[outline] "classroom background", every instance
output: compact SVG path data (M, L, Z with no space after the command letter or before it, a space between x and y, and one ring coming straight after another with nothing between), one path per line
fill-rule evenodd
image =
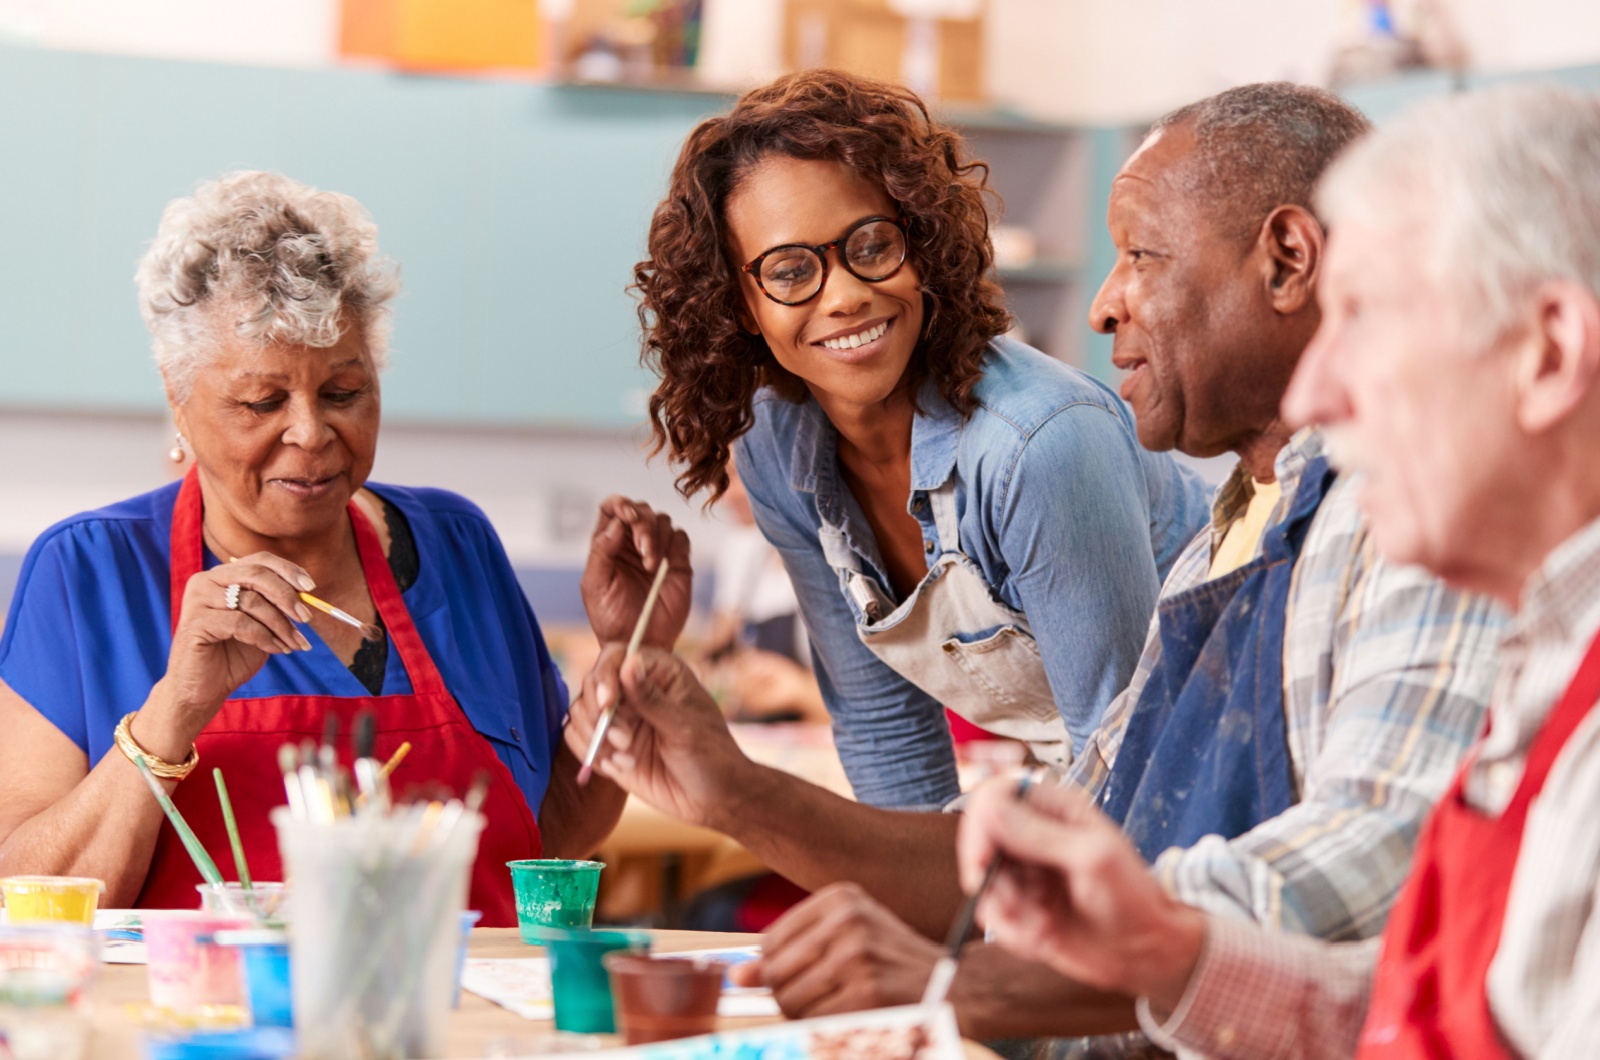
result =
M570 667L577 665L561 632L583 629L577 582L597 502L611 491L648 499L691 528L702 570L738 522L677 498L664 460L646 461L645 403L653 381L638 363L637 322L626 287L678 142L698 120L725 107L739 89L800 66L831 65L908 81L965 130L1006 203L996 231L998 270L1024 337L1053 355L1110 379L1109 342L1089 332L1084 311L1113 254L1101 223L1109 182L1149 121L1167 109L1237 83L1281 78L1336 86L1379 121L1410 99L1509 77L1548 76L1600 90L1600 5L1582 0L858 0L0 0L0 606L6 602L27 544L56 519L156 486L170 477L171 425L135 303L132 269L166 202L230 168L267 168L358 197L378 220L383 248L403 266L376 479L454 488L482 505L498 528L534 606Z

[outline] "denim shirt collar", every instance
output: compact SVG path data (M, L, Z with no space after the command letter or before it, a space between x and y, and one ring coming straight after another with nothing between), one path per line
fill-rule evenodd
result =
M925 382L919 392L918 409L913 421L911 449L911 487L914 491L936 489L946 482L954 470L964 421L960 413L945 400L931 382ZM834 499L839 491L836 470L837 432L814 397L808 397L800 408L794 443L795 455L790 485L795 491L817 494L820 501Z

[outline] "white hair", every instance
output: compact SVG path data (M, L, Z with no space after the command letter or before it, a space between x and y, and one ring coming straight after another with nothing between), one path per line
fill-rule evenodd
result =
M1351 220L1391 227L1413 225L1422 239L1415 249L1429 273L1451 297L1464 338L1480 349L1494 345L1520 324L1536 286L1552 280L1572 280L1600 298L1600 98L1553 86L1515 85L1478 91L1419 104L1357 145L1336 163L1317 191L1317 206L1332 228ZM1412 253L1410 245L1395 245L1394 254Z
M385 366L389 328L387 304L398 290L397 268L378 255L376 226L364 208L351 196L319 191L277 173L244 170L200 185L192 196L168 203L156 236L135 272L142 315L152 336L155 361L179 401L186 399L196 370L214 356L218 329L257 343L331 347L341 340L348 315L361 330L377 369Z

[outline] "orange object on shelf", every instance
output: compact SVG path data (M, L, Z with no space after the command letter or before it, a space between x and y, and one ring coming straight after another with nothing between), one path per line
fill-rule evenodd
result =
M340 53L346 57L387 60L403 69L421 71L452 71L513 68L534 69L542 65L544 29L535 0L341 0Z

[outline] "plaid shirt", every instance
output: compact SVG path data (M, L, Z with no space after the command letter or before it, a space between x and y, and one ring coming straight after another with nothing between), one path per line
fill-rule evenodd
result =
M1595 710L1569 736L1528 813L1498 945L1485 985L1497 1028L1516 1055L1552 1059L1594 1055L1600 1029L1600 923L1594 915L1600 890L1600 829L1593 824L1600 798L1600 710ZM1208 930L1207 946L1185 997L1163 1027L1140 1002L1140 1021L1160 1044L1220 1057L1347 1058L1355 1053L1379 952L1380 940L1333 946L1307 939L1266 933L1216 918ZM1493 699L1491 732L1470 764L1463 786L1467 803L1486 813L1501 813L1519 783L1529 749L1600 628L1600 526L1598 519L1557 549L1525 587L1521 607L1503 641L1504 664Z
M1283 667L1285 719L1297 804L1231 841L1210 835L1188 849L1172 848L1158 858L1154 870L1176 897L1209 911L1270 927L1335 940L1364 938L1378 933L1407 870L1422 821L1450 782L1462 754L1480 731L1498 664L1496 647L1503 620L1501 609L1486 599L1457 592L1415 568L1396 567L1375 556L1349 479L1336 481L1315 516L1295 569L1287 607ZM1134 707L1161 653L1154 621L1132 682L1110 707L1068 776L1096 796L1104 786ZM1165 599L1207 581L1213 548L1247 506L1254 487L1242 464L1217 494L1210 533L1202 533L1177 560L1161 592ZM1322 452L1321 437L1304 430L1279 455L1275 470L1283 492L1267 528L1284 519L1306 466Z

